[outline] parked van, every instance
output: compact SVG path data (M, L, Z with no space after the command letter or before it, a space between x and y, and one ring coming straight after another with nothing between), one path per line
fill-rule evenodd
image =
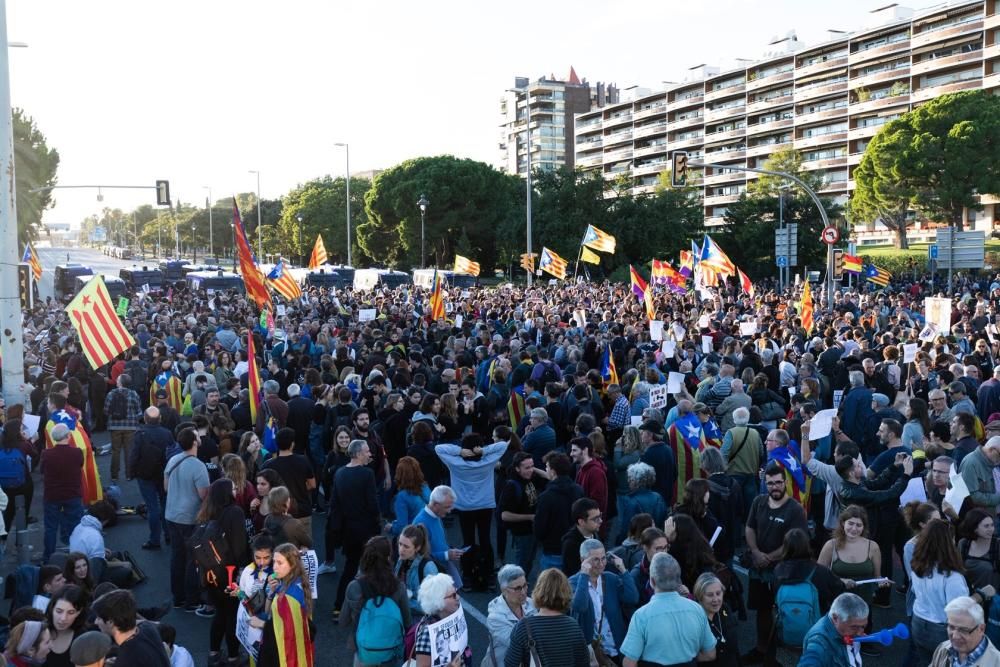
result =
M454 271L438 269L437 273L443 277L447 286L450 287L469 288L477 285L477 277L466 274L456 273ZM435 269L417 269L413 271L413 285L428 289L432 288L434 279Z
M246 289L242 278L237 274L219 270L217 271L197 271L188 273L184 280L191 291L203 289L210 294L219 291L232 291L245 294Z
M111 275L103 274L102 277L109 294L113 301L113 305L117 306L117 300L123 296L130 296L126 291L126 287L125 283L121 278ZM91 280L95 277L93 273L89 275L79 275L74 278L74 296L80 292L87 284Z
M78 290L75 281L76 276L93 275L94 271L91 267L75 263L59 265L55 268L54 283L55 298L61 300L67 300L76 294Z
M159 262L158 267L162 275L162 279L164 283L176 283L184 280L184 275L182 268L190 264L188 260L164 260Z
M158 292L162 290L163 286L163 274L159 269L146 266L139 267L133 266L134 267L120 269L119 273L119 277L125 282L126 288L130 294L135 294L143 291L143 286L148 285L149 292Z
M379 288L387 288L391 289L401 285L408 284L411 280L410 275L406 272L383 269L359 269L355 271L353 284L355 290L369 290Z
M307 286L331 289L342 289L351 283L345 284L345 280L340 273L331 269L323 268L309 270L305 277L305 282Z

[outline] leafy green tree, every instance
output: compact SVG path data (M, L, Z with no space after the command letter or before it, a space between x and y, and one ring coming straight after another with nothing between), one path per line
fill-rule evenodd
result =
M20 108L14 108L12 112L13 126L16 202L19 246L37 239L43 212L53 204L52 191L31 192L32 189L55 185L57 171L60 159L57 149L49 148L45 137L37 127L33 118L26 115Z
M346 182L344 178L333 178L326 176L301 184L284 196L282 214L277 226L284 244L282 253L298 262L300 257L307 263L317 235L321 234L332 264L347 263L346 240ZM356 231L367 219L365 211L365 197L371 186L371 180L351 177L350 185L351 201L352 261L361 254ZM301 225L298 220L300 215L302 219Z
M498 231L511 224L521 212L518 199L524 183L516 177L504 174L484 163L450 156L436 156L408 160L379 174L364 198L367 220L357 227L358 243L362 251L361 262L372 262L407 269L420 264L421 238L421 213L416 203L423 194L430 203L426 212L425 233L427 265L447 267L452 265L457 243L464 229L468 237L471 259L480 263L484 274L489 274L498 261Z
M537 194L533 202L533 251L539 252L542 246L548 247L567 260L575 260L587 226L592 225L609 232L608 226L610 200L604 199L604 181L599 171L572 171L566 167L555 171L538 171L534 177L533 186ZM524 222L522 218L516 226L512 245L518 256L525 251Z
M932 100L884 126L868 146L855 174L857 205L852 204L852 215L895 225L896 235L905 234L903 203L935 220L948 220L960 230L963 226L965 209L980 208L979 195L1000 195L1000 100L990 92L978 90L943 95Z
M803 158L801 152L789 147L775 151L764 163L762 169L789 174L798 178L814 191L818 191L822 186L824 181L822 172L816 171L807 171L802 168ZM748 182L747 191L750 196L777 196L782 188L787 188L788 192L801 190L800 186L787 179L777 176L762 174Z

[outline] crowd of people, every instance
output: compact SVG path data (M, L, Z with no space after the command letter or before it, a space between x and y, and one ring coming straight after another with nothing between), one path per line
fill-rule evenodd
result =
M144 501L148 551L169 548L172 608L210 618L209 664L311 665L316 634L337 623L356 665L472 666L754 665L856 666L885 648L856 638L873 633L873 607L906 609L879 615L905 649L904 665L998 665L1000 540L995 534L1000 480L1000 276L961 277L952 288L951 330L921 339L931 281L843 289L804 313L798 291L758 282L755 296L730 283L705 295L655 294L656 328L627 285L587 283L446 290L447 319L429 323L428 291L407 287L361 292L314 289L264 319L241 295L180 290L134 299L124 319L137 344L103 369L90 369L60 303L43 303L25 315L26 375L33 390L27 405L7 406L0 455L0 503L8 530L17 522L17 497L27 517L37 479L43 485L44 561L27 581L26 602L9 619L8 661L64 666L110 651L119 666L191 662L163 617L169 609L137 609L130 590L143 576L127 555L107 549L102 531L117 519L115 487L134 481ZM488 644L472 645L460 598L471 591L496 593L487 609ZM110 474L94 498L92 433L110 431ZM331 618L314 615L320 576L338 577ZM261 397L249 394L254 367L260 370ZM37 434L24 426L26 414L41 416Z

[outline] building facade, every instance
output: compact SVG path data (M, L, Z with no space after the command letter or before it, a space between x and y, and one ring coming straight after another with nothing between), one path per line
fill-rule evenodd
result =
M623 177L631 179L633 193L653 191L661 172L669 168L671 151L687 150L693 158L720 164L720 168L707 168L698 184L702 190L707 225L721 225L728 205L735 202L756 175L726 168L731 166L760 167L775 150L793 147L804 155L803 169L823 175L822 194L844 203L853 188L852 174L870 140L882 125L924 102L943 94L979 88L1000 91L1000 0L964 0L917 13L895 4L872 12L873 26L847 34L841 33L821 44L805 47L791 35L771 43L771 52L764 59L722 72L702 65L692 69L688 81L636 99L580 114L575 119L576 167L600 170L607 182ZM1000 218L1000 200L983 199L984 211L969 211L970 227L991 229L995 209Z
M506 91L500 103L501 117L498 168L505 172L525 176L528 168L528 161L526 126L530 115L531 127L531 169L549 171L565 166L573 168L575 156L573 148L574 116L592 109L618 102L618 89L612 84L589 84L586 79L580 80L572 67L565 80L559 80L553 75L542 77L533 82L524 77L516 77L513 88Z

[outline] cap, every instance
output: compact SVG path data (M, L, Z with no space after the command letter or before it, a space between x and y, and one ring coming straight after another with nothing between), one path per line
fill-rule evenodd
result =
M881 407L887 407L889 404L889 399L887 395L880 393L874 393L872 396L872 401Z
M80 635L72 642L70 650L70 659L74 665L81 667L95 664L106 657L111 648L111 638L101 631L89 631Z
M646 419L639 427L639 431L647 431L659 435L663 435L664 431L662 424L656 420L652 419Z
M155 397L158 399L163 398L167 398L168 396L167 391L164 389L158 389L155 393Z
M54 426L50 434L53 441L58 442L66 439L69 437L70 429L66 424L60 423Z
M949 393L959 393L964 394L968 393L965 385L960 381L954 381L949 384L947 389Z

